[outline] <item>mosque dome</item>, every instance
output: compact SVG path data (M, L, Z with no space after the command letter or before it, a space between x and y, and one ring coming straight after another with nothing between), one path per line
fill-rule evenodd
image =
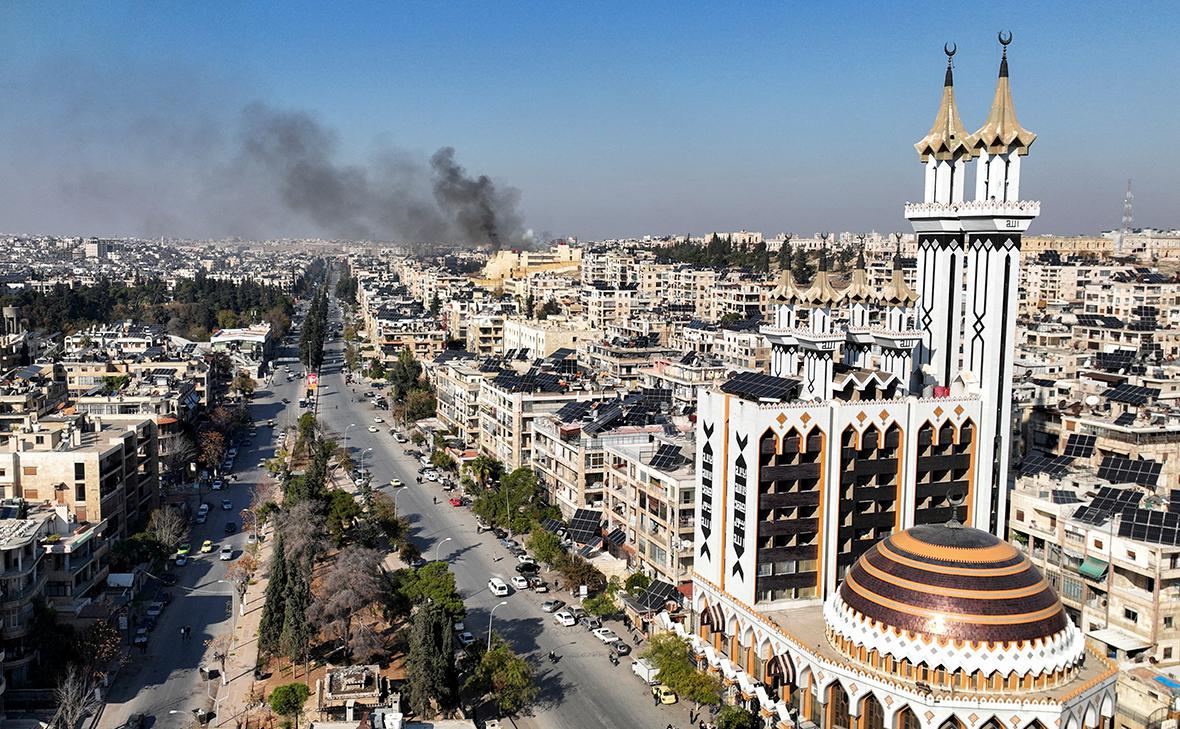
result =
M1019 549L989 533L955 524L918 526L890 536L868 549L848 572L842 585L824 606L830 641L840 650L863 660L867 653L907 665L952 673L958 672L1036 677L1072 673L1085 654L1084 637L1069 619L1060 600L1039 571Z

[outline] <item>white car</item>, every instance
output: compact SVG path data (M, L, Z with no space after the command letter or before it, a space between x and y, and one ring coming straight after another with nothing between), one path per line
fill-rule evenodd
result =
M519 590L523 590L528 589L529 585L528 580L520 575L517 575L512 577L510 581L513 587Z
M509 595L509 589L507 584L499 578L493 576L488 583L488 589L493 595L502 597Z
M469 631L464 631L456 634L456 641L464 648L470 646L475 640L474 636Z
M573 614L566 610L562 610L554 613L554 621L564 627L572 627L576 625L577 621Z
M375 433L379 432L379 429L375 426L371 425L366 429L371 433Z
M609 644L619 641L620 637L612 630L608 628L599 628L592 631L592 634L605 644Z
M431 482L438 482L438 476L437 472L433 471L427 471L424 475L427 480Z
M532 564L536 564L535 559L531 556L527 554L521 554L517 557L518 563L525 564L525 563Z
M220 561L231 561L233 558L233 547L229 545L225 545L220 549L219 556Z
M379 416L375 416L373 420L374 420L375 423L381 424L385 422L383 418Z

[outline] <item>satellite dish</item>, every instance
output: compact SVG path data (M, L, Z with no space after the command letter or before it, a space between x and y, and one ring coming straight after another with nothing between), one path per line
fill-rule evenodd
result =
M1086 397L1084 401L1086 405L1090 407L1094 407L1098 405L1100 401L1098 396L1093 394Z

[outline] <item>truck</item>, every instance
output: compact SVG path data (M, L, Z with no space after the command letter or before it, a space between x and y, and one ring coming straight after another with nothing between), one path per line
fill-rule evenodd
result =
M646 684L651 685L657 683L657 676L659 671L648 659L640 658L632 662L632 671L643 680Z

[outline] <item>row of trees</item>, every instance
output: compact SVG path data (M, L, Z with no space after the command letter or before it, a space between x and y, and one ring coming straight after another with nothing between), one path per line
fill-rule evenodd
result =
M322 363L325 340L327 333L328 300L326 286L321 286L317 291L312 301L303 324L299 345L299 358L309 372L318 372Z
M358 284L357 279L347 272L337 280L335 288L336 297L342 302L349 304L357 304L356 296L358 288Z
M43 294L30 288L0 299L0 306L18 305L31 328L69 332L81 330L95 324L103 324L129 319L167 328L169 333L195 340L206 341L214 329L267 320L280 338L288 330L293 309L292 301L281 289L250 281L234 282L213 279L199 273L195 278L180 280L171 288L160 279L150 279L130 285L103 279L92 285L75 288L59 285Z
M780 247L774 259L765 242L750 244L735 244L730 236L723 238L715 234L704 244L693 243L686 240L670 247L653 250L660 258L677 262L720 268L744 268L763 273L771 273L772 261L776 270L790 269L796 281L801 283L810 281L815 275L817 262L815 254L790 245L789 239ZM844 272L850 270L860 248L845 244L836 249L832 263L834 272Z

